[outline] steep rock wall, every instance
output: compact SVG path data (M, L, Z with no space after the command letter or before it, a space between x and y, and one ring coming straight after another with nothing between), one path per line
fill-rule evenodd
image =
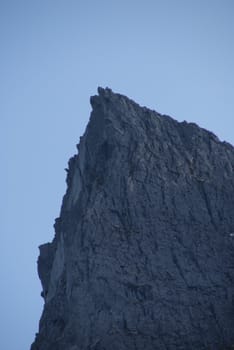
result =
M109 89L98 88L99 95L91 98L92 111L90 121L78 147L78 154L70 159L67 180L67 191L63 200L60 217L55 222L55 237L53 242L41 246L38 264L38 270L42 285L45 304L37 336L30 350L132 350L175 350L229 349L234 343L234 148L226 142L220 142L216 136L192 123L180 123L167 116L163 116L137 104L124 96L114 93Z

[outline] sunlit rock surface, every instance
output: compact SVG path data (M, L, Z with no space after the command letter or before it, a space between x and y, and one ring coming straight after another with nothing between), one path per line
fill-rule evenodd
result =
M60 217L55 222L55 237L53 242L41 246L38 264L38 270L43 289L42 294L45 300L44 310L40 321L39 332L30 350L175 350L210 350L229 349L234 343L234 148L228 143L220 142L216 136L192 123L179 123L171 118L142 107L124 96L114 93L109 89L98 88L98 95L91 98L92 111L90 121L78 147L78 154L70 159L67 180L67 191L63 200Z

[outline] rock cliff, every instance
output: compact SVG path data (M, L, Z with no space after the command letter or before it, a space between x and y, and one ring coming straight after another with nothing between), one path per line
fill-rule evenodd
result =
M55 222L55 236L53 242L40 246L40 255L38 261L38 271L43 289L42 293L45 303L37 336L30 350L175 350L214 350L229 349L234 343L234 148L226 142L220 142L216 136L192 123L178 122L169 117L140 106L131 100L108 89L98 88L98 96L91 97L92 113L85 133L78 146L78 154L70 159L67 177L67 191L63 199L60 217Z

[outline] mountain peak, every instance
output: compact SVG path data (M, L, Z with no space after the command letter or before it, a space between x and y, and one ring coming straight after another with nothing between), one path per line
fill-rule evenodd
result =
M82 350L95 349L132 350L136 349L155 350L174 350L229 349L234 343L233 323L234 315L233 303L234 287L234 235L234 150L232 146L219 141L216 136L192 123L180 123L169 117L140 106L127 97L99 87L97 95L91 97L92 112L89 123L78 147L79 153L70 159L67 177L67 190L63 200L60 217L56 219L54 241L40 246L38 270L43 289L42 293L45 303L38 334L30 350Z

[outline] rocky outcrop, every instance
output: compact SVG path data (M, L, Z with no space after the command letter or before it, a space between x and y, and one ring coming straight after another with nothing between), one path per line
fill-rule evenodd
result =
M226 142L220 142L216 136L192 123L178 122L169 117L140 106L126 97L115 93L108 89L98 88L99 95L91 97L92 110L90 121L78 147L78 154L70 159L67 180L67 191L63 200L60 217L55 221L55 237L53 242L41 246L38 266L45 302L38 333L30 350L175 350L230 349L234 342L234 148Z

